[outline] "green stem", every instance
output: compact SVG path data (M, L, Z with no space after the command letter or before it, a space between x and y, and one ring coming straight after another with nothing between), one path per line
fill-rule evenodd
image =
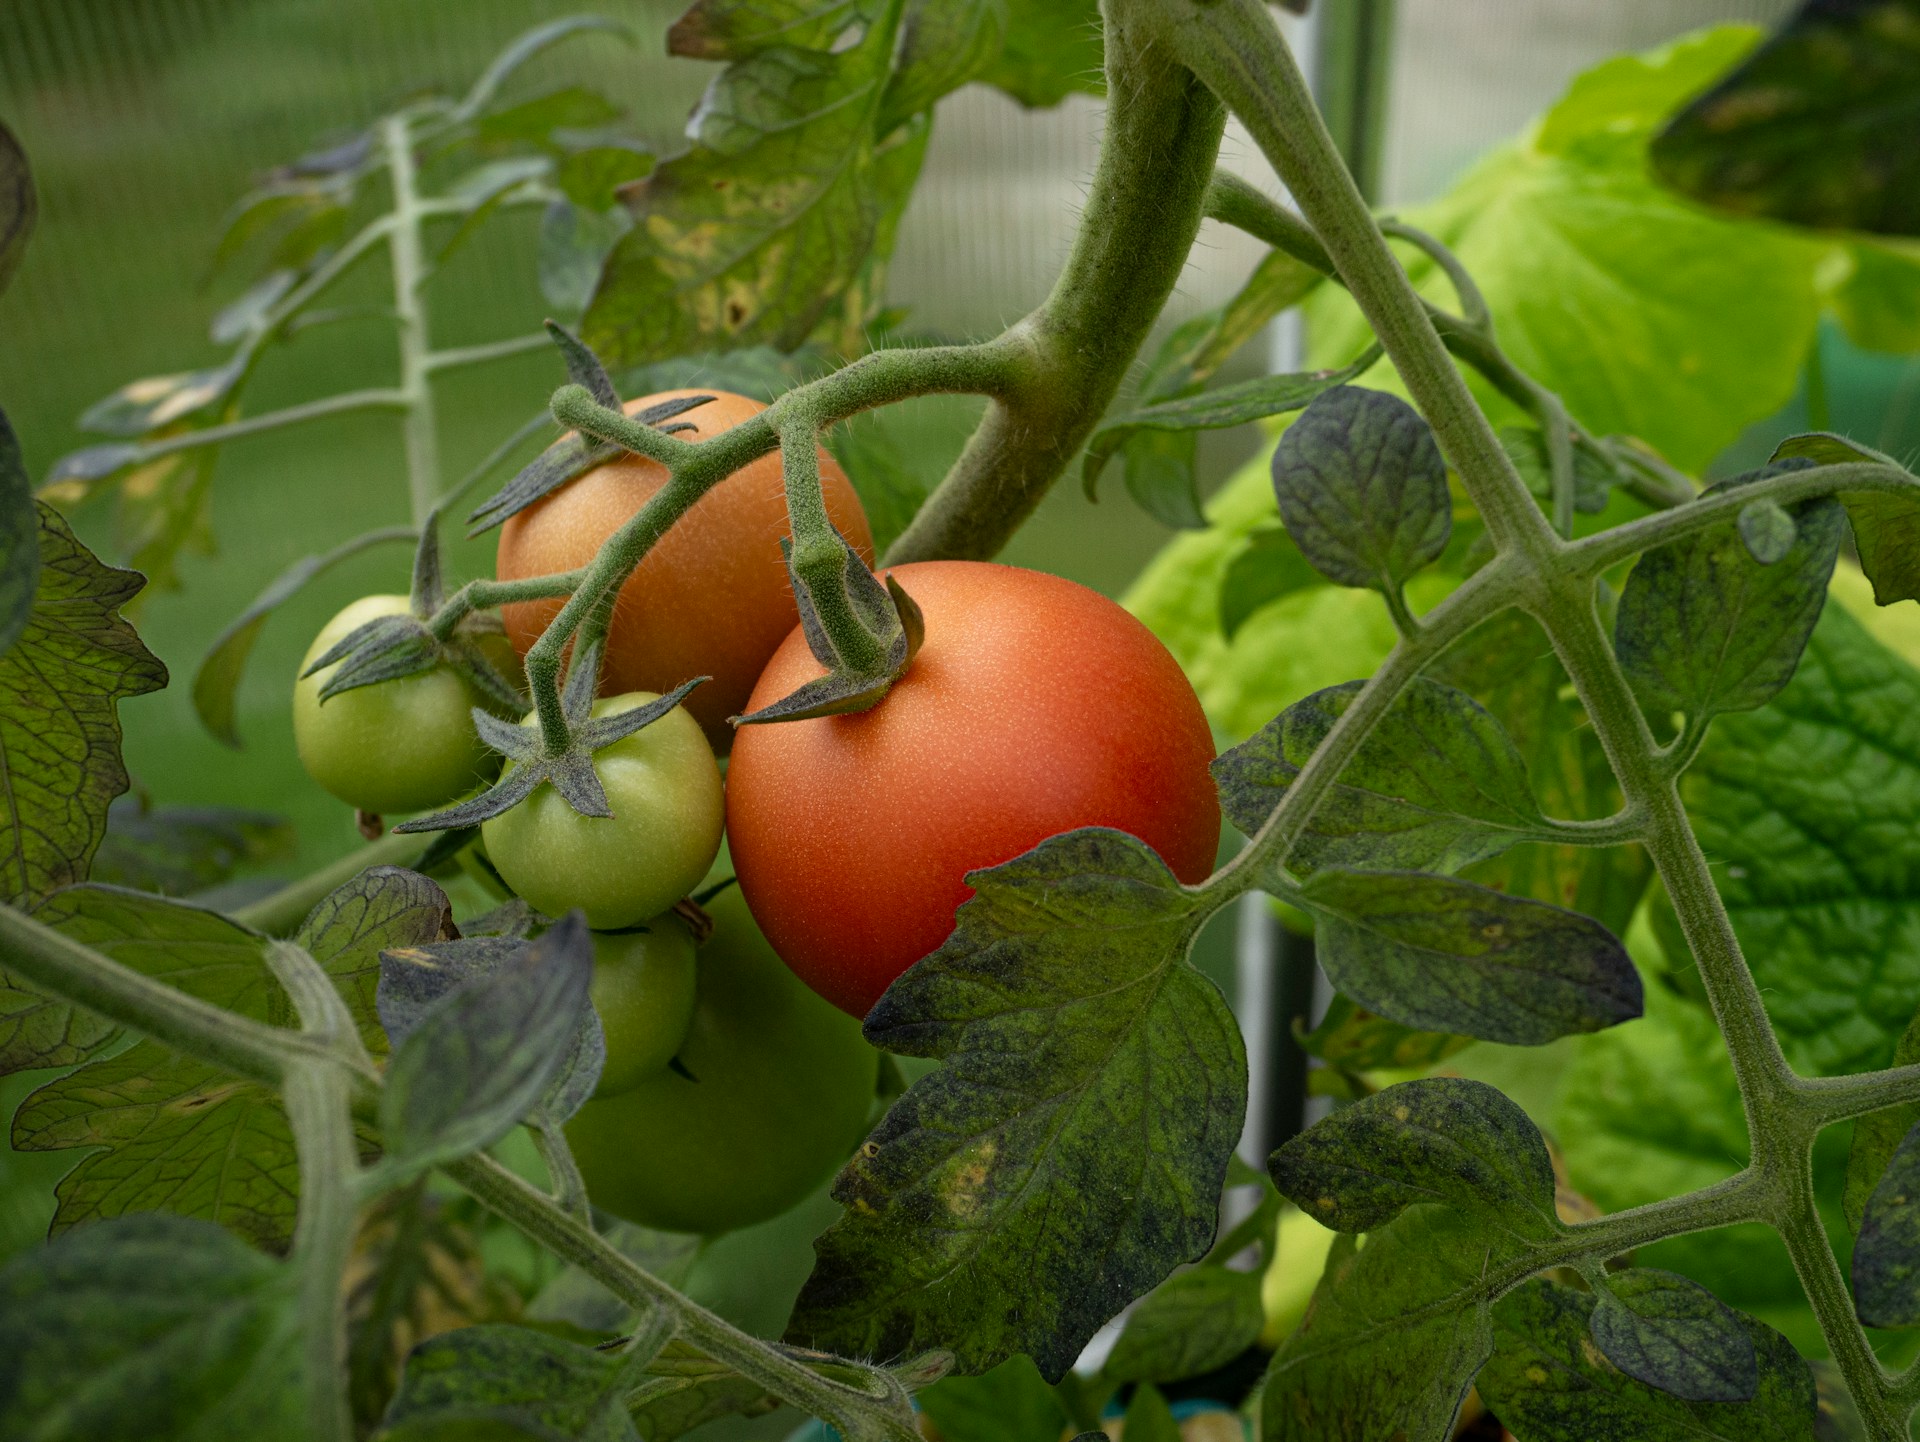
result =
M429 374L443 370L468 366L542 350L551 350L552 339L543 332L464 347L427 352L421 359L421 367Z
M852 607L847 586L847 567L861 564L834 529L821 490L816 432L810 424L789 422L781 431L782 468L791 534L790 564L797 586L801 586L838 662L836 668L867 676L883 669L887 651L885 644L868 630Z
M136 461L145 462L179 452L203 448L309 421L354 411L374 409L403 410L407 403L403 391L373 389L340 394L223 424L183 432L138 445Z
M299 1279L299 1302L310 1436L330 1442L351 1442L354 1432L350 1399L346 1387L348 1344L344 1274L352 1249L356 1224L355 1178L358 1172L348 1078L339 1064L330 1060L300 1061L289 1066L282 1090L300 1171L300 1198L291 1258Z
M382 122L382 143L392 188L392 226L389 238L400 367L400 391L405 399L404 440L411 512L416 527L423 526L437 503L440 490L436 412L431 383L431 348L423 292L427 273L422 254L423 208L418 192L412 136L407 116L398 113Z
M561 1126L547 1120L529 1126L530 1133L549 1174L549 1181L554 1201L568 1215L583 1226L592 1228L591 1209L585 1185Z
M588 575L585 567L571 571L509 581L477 580L468 582L446 600L427 622L427 628L434 637L444 641L453 635L460 622L474 612L514 603L571 595Z
M391 833L285 886L262 899L234 911L231 917L242 925L274 936L296 929L318 902L368 868L385 865L405 866L417 860L431 843L432 837Z

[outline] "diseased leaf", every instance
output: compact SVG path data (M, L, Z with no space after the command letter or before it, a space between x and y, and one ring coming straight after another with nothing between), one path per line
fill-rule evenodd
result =
M94 852L105 832L109 802L127 788L128 778L121 757L117 701L164 687L167 670L117 613L141 587L142 577L102 565L74 536L63 517L38 502L40 574L31 612L13 647L0 655L0 788L9 800L0 814L0 901L29 906L57 888L85 879Z
M1698 1284L1676 1274L1648 1267L1607 1274L1595 1291L1590 1324L1591 1337L1609 1362L1633 1379L1689 1402L1747 1402L1756 1396L1760 1367L1750 1323Z
M1176 1274L1138 1302L1102 1370L1115 1381L1171 1383L1208 1373L1234 1360L1258 1340L1264 1321L1260 1274L1210 1265Z
M1756 1320L1731 1314L1751 1339L1757 1355L1757 1389L1750 1402L1688 1401L1640 1382L1611 1367L1591 1342L1589 1319L1595 1304L1592 1296L1534 1278L1495 1305L1496 1350L1477 1381L1483 1399L1518 1436L1552 1442L1750 1442L1756 1438L1813 1442L1815 1395L1812 1371L1783 1336Z
M1413 573L1441 556L1451 532L1451 508L1444 463L1430 427L1411 406L1388 393L1341 385L1318 396L1282 436L1273 458L1273 479L1282 522L1304 555L1324 574L1341 585L1373 588L1394 596Z
M78 1231L15 1258L0 1273L0 1431L17 1438L140 1438L144 1442L209 1442L229 1438L290 1438L306 1435L307 1417L291 1279L274 1263L207 1222L158 1214L125 1218Z
M1852 1282L1857 1314L1863 1324L1873 1327L1908 1327L1920 1322L1920 1137L1911 1129L1895 1148L1885 1171L1870 1194L1862 1216L1852 1258Z
M80 429L108 436L138 438L206 412L223 402L248 374L251 357L245 350L221 365L182 373L142 378L128 383L83 411L78 422Z
M1357 1253L1350 1238L1337 1240L1304 1320L1277 1352L1263 1388L1262 1435L1266 1442L1376 1442L1393 1437L1408 1442L1444 1442L1468 1388L1492 1349L1491 1299L1527 1267L1527 1249L1508 1233L1488 1231L1477 1222L1444 1208L1422 1206L1370 1234Z
M30 620L40 572L39 519L20 446L4 411L0 411L0 655L4 655L22 633ZM0 188L5 187L4 148L7 137L4 127L0 125ZM0 289L4 289L4 265L0 262Z
M1845 508L1856 540L1861 567L1873 583L1876 603L1884 607L1900 600L1920 599L1920 480L1907 492L1869 491L1838 494ZM1868 461L1897 467L1891 456L1825 432L1790 437L1775 448L1773 463L1802 458L1821 465Z
M1591 919L1560 908L1514 897L1451 878L1411 872L1365 872L1330 868L1315 872L1290 898L1317 914L1317 956L1336 987L1361 1005L1407 1026L1520 1045L1537 1045L1567 1034L1603 1029L1641 1014L1641 980L1619 939Z
M448 940L456 934L449 899L435 882L415 872L395 867L375 867L364 870L316 904L293 939L328 972L345 999L370 1054L379 1059L389 1052L387 1034L381 1024L377 1004L382 952Z
M623 1359L524 1327L485 1324L445 1333L422 1342L409 1356L398 1391L386 1415L382 1434L402 1438L453 1437L463 1429L477 1429L486 1424L523 1429L528 1437L562 1437L583 1442L631 1442L639 1436L625 1410L617 1382Z
M1394 1085L1343 1108L1300 1134L1275 1152L1268 1166L1281 1193L1326 1227L1343 1232L1372 1232L1416 1203L1446 1203L1480 1222L1536 1242L1558 1232L1552 1164L1538 1129L1516 1104L1490 1085L1462 1078L1429 1078Z
M125 796L110 806L107 831L93 861L92 874L94 881L175 896L206 890L227 880L238 869L288 857L294 849L294 829L286 819L256 811L215 807L147 807Z
M1040 1377L1029 1357L1017 1356L978 1377L949 1376L916 1394L916 1402L946 1442L1058 1442L1070 1420L1051 1387Z
M1466 694L1436 682L1418 678L1388 711L1314 811L1305 833L1285 860L1297 872L1329 866L1453 872L1538 836L1546 829L1520 754L1497 720ZM1254 737L1225 753L1211 765L1228 819L1249 837L1257 833L1310 756L1363 689L1364 682L1352 682L1315 693L1290 707Z
M1920 1103L1910 1102L1868 1113L1855 1119L1846 1169L1843 1205L1850 1230L1858 1235L1869 1199L1888 1167L1899 1144L1920 1120ZM1920 1061L1920 1015L1915 1018L1898 1039L1888 1065L1901 1066Z
M875 131L883 135L972 79L1001 56L1013 6L1010 0L924 0L906 7L901 22L898 53Z
M1183 960L1204 912L1147 846L1124 833L1088 828L1050 839L1020 858L967 877L976 894L959 909L953 936L891 986L866 1021L867 1038L893 1053L939 1058L943 1065L911 1085L833 1186L847 1212L815 1245L820 1259L800 1298L790 1331L794 1340L857 1355L909 1355L936 1346L954 1353L958 1371L978 1372L1025 1351L1047 1378L1059 1378L1106 1319L1211 1244L1228 1157L1240 1133L1245 1103L1245 1059L1238 1029L1217 990ZM1111 1144L1118 1134L1140 1139L1122 1151Z
M1913 141L1920 128L1920 7L1911 0L1808 0L1784 26L1715 86L1683 109L1654 140L1649 153L1655 173L1684 194L1724 210L1817 227L1906 235L1920 234L1920 154Z

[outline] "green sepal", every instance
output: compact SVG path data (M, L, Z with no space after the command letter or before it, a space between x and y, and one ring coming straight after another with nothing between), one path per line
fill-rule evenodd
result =
M882 582L869 569L837 530L832 533L839 550L839 566L825 575L808 577L789 559L789 571L804 633L815 659L828 668L827 674L801 685L794 692L756 711L729 719L734 726L768 724L865 711L879 704L910 667L924 640L925 625L922 611L890 572ZM840 590L836 610L864 632L869 643L881 652L878 664L868 669L851 664L821 618L815 591L822 585Z

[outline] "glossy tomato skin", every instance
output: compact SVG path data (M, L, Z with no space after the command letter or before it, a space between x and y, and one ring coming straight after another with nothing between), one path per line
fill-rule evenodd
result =
M601 931L623 928L665 912L699 883L717 854L723 822L723 791L717 765L698 724L679 705L642 729L594 753L593 762L613 814L610 818L583 817L547 782L509 810L482 823L482 838L492 863L509 886L536 910L556 918L576 907L583 909L590 927ZM657 698L650 692L636 692L595 702L595 717L628 710Z
M292 713L297 752L313 781L349 805L376 815L408 813L443 806L488 781L499 770L500 758L482 744L471 720L471 708L486 703L482 693L448 665L342 692L322 702L319 691L338 666L295 679ZM317 658L362 625L383 616L410 614L408 598L397 595L368 595L343 608L317 635L298 668L303 674Z
M779 454L772 452L738 471L707 493L656 544L620 591L605 654L602 695L640 689L663 693L697 675L712 676L686 703L717 753L725 754L733 738L726 718L741 713L761 669L798 620L780 544L789 534ZM656 461L630 455L596 468L503 523L495 569L502 580L566 571L588 564L601 544L664 485L668 472ZM732 393L685 389L646 396L627 403L629 414L671 398L711 393L716 399L674 418L696 429L678 433L680 440L701 442L763 411L761 403ZM838 464L822 449L819 456L823 493L831 521L870 564L873 556L872 535L857 495ZM523 656L564 602L554 599L508 605L502 610L509 637Z
M1221 817L1208 767L1215 751L1197 698L1177 663L1144 625L1106 597L1055 576L991 563L943 561L896 566L891 572L926 614L926 640L911 669L879 706L865 713L741 728L728 775L728 840L745 898L778 952L814 990L852 1014L864 1016L892 980L947 938L957 906L971 894L963 875L1010 860L1058 832L1093 825L1125 830L1150 843L1183 882L1198 883L1212 871ZM748 705L763 707L822 671L797 629L771 661Z
M602 1028L606 1054L594 1097L621 1094L666 1068L684 1042L693 1017L696 992L696 960L693 936L679 915L669 912L621 932L591 932L594 960L591 998Z
M697 995L692 1023L677 1056L690 1078L670 1069L616 1096L588 1102L567 1125L567 1136L593 1203L607 1211L649 1227L710 1234L732 1230L774 1217L804 1199L845 1161L863 1134L876 1089L879 1055L862 1039L859 1024L809 992L780 961L755 925L735 887L708 903L715 931L699 949Z

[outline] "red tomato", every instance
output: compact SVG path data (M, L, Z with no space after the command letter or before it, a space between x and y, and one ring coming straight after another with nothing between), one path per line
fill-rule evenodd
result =
M789 534L781 462L776 451L745 466L709 491L658 541L621 589L607 640L600 694L610 696L640 689L663 693L697 675L712 676L683 703L722 755L733 738L726 718L744 711L748 695L770 656L799 619L779 543ZM591 563L601 543L636 513L667 481L665 466L629 454L595 468L506 521L500 530L496 572L502 581L566 571ZM668 399L707 393L716 398L674 419L695 429L678 433L680 439L698 443L749 419L765 407L744 395L699 389L663 392L627 402L628 414ZM865 560L873 561L872 534L852 484L823 448L819 454L823 494L831 520ZM558 598L503 606L507 634L522 657L564 603Z
M1178 664L1142 623L1102 595L1052 575L990 563L943 561L901 565L891 572L926 613L926 641L910 670L880 705L867 713L740 728L727 783L729 843L743 895L779 955L819 994L853 1014L865 1015L892 981L949 936L956 907L971 894L963 875L1013 859L1055 833L1092 825L1126 830L1152 845L1182 881L1196 884L1212 872L1221 816L1208 767L1215 750L1199 702ZM797 628L777 651L753 692L748 709L764 707L822 672Z

